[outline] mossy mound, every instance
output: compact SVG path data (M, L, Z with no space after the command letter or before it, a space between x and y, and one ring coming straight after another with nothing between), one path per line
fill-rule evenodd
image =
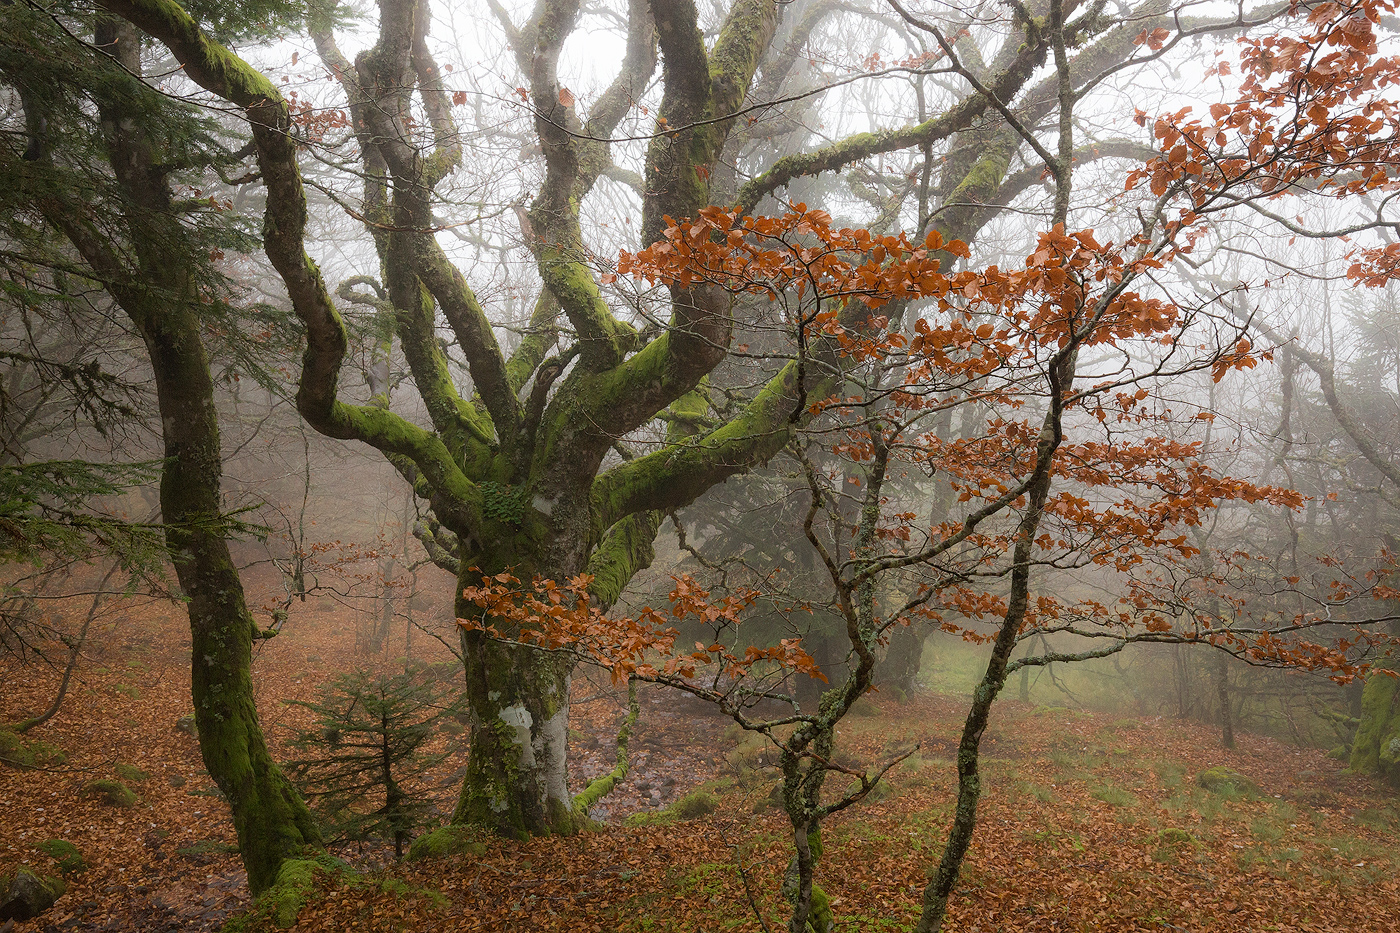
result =
M149 774L136 766L124 763L117 763L114 768L116 775L124 781L136 782L138 783L149 779Z
M50 839L40 843L35 847L45 853L57 863L57 867L64 873L81 873L88 867L80 850L73 844L65 840L55 839Z
M0 729L0 762L20 769L34 769L63 764L66 760L64 753L55 747L39 740L26 740L9 729Z
M100 799L103 803L110 806L126 808L134 806L138 801L137 795L122 782L114 780L103 779L91 782L84 787L83 795Z
M677 818L682 820L699 818L714 812L719 807L719 801L715 794L707 790L700 789L690 792L677 800L666 809Z
M1229 796L1258 796L1259 788L1253 781L1236 771L1224 766L1216 766L1199 772L1194 780L1197 786L1209 792Z
M407 858L411 861L427 858L440 858L458 855L480 856L486 854L486 845L477 839L478 831L473 827L454 825L449 825L437 829L420 836L412 841Z

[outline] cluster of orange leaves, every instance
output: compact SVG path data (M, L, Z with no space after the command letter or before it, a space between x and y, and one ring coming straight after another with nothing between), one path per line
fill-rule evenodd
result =
M743 679L757 665L774 665L825 680L813 658L800 647L799 639L785 639L770 647L750 645L737 655L719 640L719 634L740 624L742 614L758 597L758 592L746 589L718 598L688 575L674 576L667 611L645 607L634 616L609 617L590 600L591 575L579 574L562 583L537 577L526 585L508 571L485 577L480 585L464 588L464 600L480 608L480 616L457 619L459 627L499 640L514 641L550 650L565 650L610 671L614 684L628 679L694 678L699 667L713 665L729 679ZM684 621L699 623L716 632L713 642L696 641L693 650L677 649L675 624ZM659 667L647 660L649 655L659 660Z
M1241 36L1238 65L1242 79L1236 101L1210 104L1208 117L1197 117L1190 107L1153 119L1153 134L1163 155L1128 176L1128 189L1145 181L1158 197L1175 185L1187 194L1192 205L1180 222L1192 225L1202 213L1231 206L1237 198L1259 194L1272 199L1310 191L1340 198L1400 188L1400 103L1395 96L1400 80L1400 56L1379 56L1376 29L1397 7L1396 0L1327 1L1309 8L1303 27L1294 35ZM1379 287L1400 274L1400 248L1393 245L1355 250L1349 276L1358 283ZM1138 41L1158 49L1164 37L1145 34ZM1223 61L1210 68L1210 74L1231 74L1230 63ZM1137 123L1147 126L1149 114L1137 111Z
M616 273L685 289L711 283L735 294L759 294L773 301L791 295L808 306L801 316L809 335L827 337L856 359L877 359L898 351L912 357L905 381L922 384L933 370L974 379L1025 360L1038 349L1061 347L1094 309L1102 314L1083 345L1115 345L1126 339L1150 339L1171 346L1182 315L1173 303L1121 287L1123 281L1164 267L1161 257L1129 254L1141 242L1134 238L1118 246L1098 242L1092 230L1066 231L1061 225L1042 233L1022 268L988 268L944 273L942 256L969 257L967 246L931 231L919 242L903 234L878 236L865 229L835 228L829 214L798 203L781 216L755 217L734 209L707 206L695 219L669 222L662 240L636 253L621 252ZM885 320L870 313L853 319L848 309L857 302L872 312L891 301L931 299L943 315L935 323L926 315L916 321L913 340L883 327ZM1254 353L1244 341L1217 363L1217 379L1228 369L1253 366Z
M314 107L311 101L302 97L294 90L289 92L288 106L292 122L300 131L301 138L307 142L318 143L324 141L326 136L333 131L347 129L351 123L345 110Z
M943 273L940 257L969 255L962 243L945 243L936 231L917 243L904 235L877 236L865 230L835 229L828 214L798 204L781 217L754 217L711 206L694 220L671 224L663 240L636 254L623 254L617 271L685 289L704 283L773 299L794 294L815 309L802 315L809 336L830 340L855 361L888 362L902 373L903 384L887 397L878 427L859 415L862 397L817 399L808 414L857 415L832 451L853 462L869 461L875 451L874 429L895 458L937 470L963 501L1002 497L1031 466L1041 428L1026 421L992 415L981 434L946 439L931 431L909 433L919 410L961 404L974 399L994 408L1019 409L1026 373L1079 329L1084 345L1118 345L1133 340L1172 346L1184 321L1176 305L1124 288L1124 279L1163 267L1162 259L1098 242L1091 230L1068 232L1058 227L1042 234L1021 268ZM1198 554L1180 527L1200 524L1205 513L1227 499L1296 509L1303 500L1297 493L1216 475L1198 460L1198 445L1151 436L1133 441L1069 443L1055 458L1055 474L1082 489L1109 490L1109 501L1067 488L1055 494L1047 505L1055 527L1037 539L1043 550L1093 548L1093 561L1125 571L1142 562L1144 554L1165 551L1185 560ZM1074 400L1100 421L1152 422L1172 419L1147 404L1148 389L1105 394L1092 388ZM930 608L943 628L975 640L980 636L943 619L943 611L981 619L1004 612L1001 600L954 586ZM871 311L896 299L933 299L937 311L917 318L911 338L890 330L884 317L848 313L858 303ZM1245 340L1215 356L1211 368L1217 381L1228 369L1253 366L1258 353ZM989 561L1011 547L1006 530L975 534L968 542ZM878 533L884 540L911 541L913 512L889 516ZM926 531L935 539L958 532L954 522ZM1083 334L1083 323L1094 310L1100 313L1091 332Z

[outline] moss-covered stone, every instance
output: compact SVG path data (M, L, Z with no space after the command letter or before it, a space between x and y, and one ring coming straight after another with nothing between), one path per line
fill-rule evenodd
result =
M1216 766L1202 771L1196 775L1195 782L1198 787L1213 793L1228 795L1243 795L1252 796L1258 794L1259 788L1253 781L1236 771L1224 766Z
M44 875L25 865L20 865L14 871L0 876L0 921L25 921L38 916L50 908L66 889L64 882L60 879Z
M420 836L411 843L408 855L410 861L428 858L439 858L462 855L483 856L486 852L486 846L478 840L478 830L472 826L456 825L448 825Z
M133 765L124 763L116 763L114 770L118 777L124 781L137 782L141 782L149 779L149 774L141 769Z
M667 809L679 819L693 819L708 815L718 809L719 801L716 795L706 790L701 789L690 792L678 799Z
M133 791L120 781L106 779L102 779L88 783L83 790L83 795L98 798L105 804L110 806L126 808L134 806L139 799Z
M65 873L81 873L88 867L80 850L73 844L65 840L55 839L48 839L35 846L55 861L59 869Z
M51 745L39 740L26 740L9 729L0 729L0 762L20 769L33 769L64 764L66 757L62 751Z

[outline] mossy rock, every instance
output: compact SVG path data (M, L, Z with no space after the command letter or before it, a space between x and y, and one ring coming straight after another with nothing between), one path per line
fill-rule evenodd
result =
M693 791L682 796L668 807L667 811L672 814L678 819L684 820L702 817L714 812L719 807L719 798L710 791L701 789Z
M107 805L117 807L128 808L133 806L139 801L137 795L122 782L114 780L103 779L91 782L83 788L83 795L97 798Z
M200 840L189 846L177 848L176 853L182 856L199 859L207 857L232 854L237 854L240 850L238 845L226 843L215 840Z
M1216 766L1202 771L1196 775L1195 783L1203 789L1213 793L1228 795L1240 795L1257 796L1260 789L1253 781L1236 771L1224 766Z
M427 858L439 858L462 855L481 856L486 854L486 845L477 839L478 832L474 827L455 825L448 825L422 835L413 840L407 857L411 861Z
M1389 670L1375 672L1368 678L1363 689L1362 704L1363 711L1350 755L1350 769L1355 772L1379 777L1396 789L1400 789L1400 676Z
M117 763L114 768L116 775L124 781L137 782L142 782L148 779L150 775L141 769L133 765L124 763Z
M11 730L0 728L0 761L13 767L28 770L63 764L66 760L64 753L52 745L39 740L26 740Z
M198 729L195 717L192 713L179 717L174 724L174 730L194 737L198 737Z
M0 875L0 921L23 921L33 919L49 909L67 888L61 879L43 875L27 865L20 865L12 872Z
M57 867L64 873L80 873L86 870L88 866L80 850L73 844L65 840L55 839L49 839L40 843L35 847L45 853L57 863Z
M850 708L850 715L857 717L876 717L882 715L882 709L868 696L860 696Z
M1195 848L1198 844L1197 840L1187 831L1174 827L1167 827L1158 831L1156 837L1159 843L1176 848Z

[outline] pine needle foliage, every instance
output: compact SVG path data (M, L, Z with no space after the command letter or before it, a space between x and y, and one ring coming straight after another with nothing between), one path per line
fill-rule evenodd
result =
M418 666L397 674L379 674L362 670L345 674L323 686L319 701L297 703L316 714L316 727L300 732L292 745L306 756L288 764L288 772L324 823L328 838L345 840L392 839L399 858L414 829L425 823L427 803L410 789L413 781L445 758L445 753L429 753L425 747L441 719L460 711L429 668Z

